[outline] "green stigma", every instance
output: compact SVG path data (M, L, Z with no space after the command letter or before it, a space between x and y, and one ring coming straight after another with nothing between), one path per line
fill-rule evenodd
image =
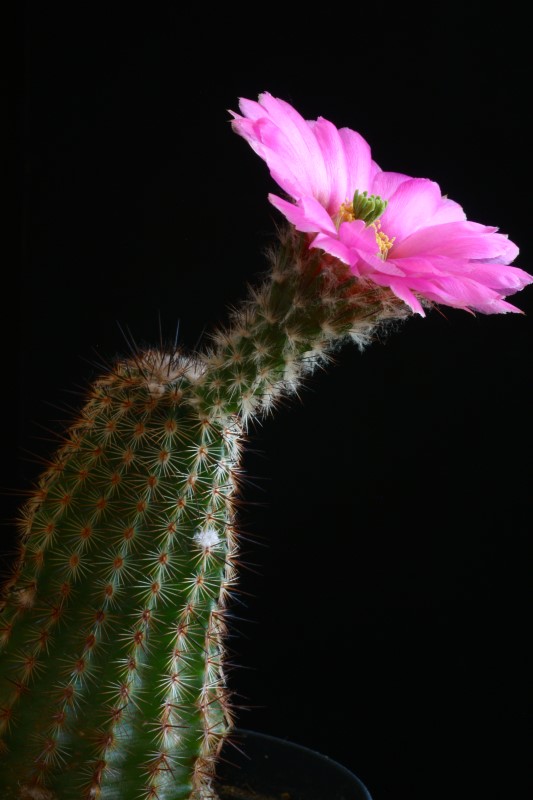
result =
M367 226L375 222L383 213L387 207L388 201L384 200L380 197L375 195L368 196L367 191L360 193L357 189L354 194L353 203L353 218L363 220Z

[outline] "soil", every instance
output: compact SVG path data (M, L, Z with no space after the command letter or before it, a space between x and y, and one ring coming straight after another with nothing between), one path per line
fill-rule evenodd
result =
M294 796L287 792L276 793L275 795L269 794L258 793L251 788L245 788L226 785L216 787L219 794L220 800L293 800Z

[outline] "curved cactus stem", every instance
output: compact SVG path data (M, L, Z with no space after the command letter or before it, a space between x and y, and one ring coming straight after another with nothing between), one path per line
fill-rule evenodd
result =
M239 487L239 457L248 420L271 409L282 394L297 391L303 377L328 358L332 348L349 337L364 345L377 323L402 316L401 304L388 292L352 279L338 262L324 271L318 253L308 250L306 238L289 234L274 256L271 273L235 315L229 328L214 335L211 349L195 357L150 349L118 362L111 371L94 382L85 405L22 514L21 552L13 577L5 587L0 633L3 646L0 691L0 789L4 800L178 800L215 798L213 779L218 751L232 721L224 668L225 610L234 585L238 537L233 508Z

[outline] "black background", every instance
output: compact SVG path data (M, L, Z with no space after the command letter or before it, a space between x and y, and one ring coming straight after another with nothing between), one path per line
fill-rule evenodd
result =
M245 294L245 285L265 267L264 252L280 219L265 197L275 187L263 163L229 128L227 109L265 89L289 101L307 118L322 116L363 133L382 168L433 179L477 221L497 225L522 247L517 264L532 272L530 207L525 174L530 162L526 68L529 46L515 7L508 3L492 18L483 4L469 3L444 8L324 7L288 22L283 8L181 9L169 1L144 7L30 4L13 35L19 53L12 63L17 141L13 224L8 226L19 257L5 266L2 328L5 340L3 549L9 552L19 492L32 485L52 444L43 425L57 432L81 399L77 393L98 370L93 362L127 350L117 323L129 327L138 343L158 341L160 320L165 338L172 338L179 320L181 344L190 348ZM243 573L232 648L237 668L230 677L238 702L251 708L238 714L240 725L296 740L343 762L364 780L376 800L526 797L526 534L530 529L531 375L532 289L513 298L527 315L474 316L444 308L425 319L413 318L398 332L361 353L348 346L328 373L315 376L301 395L252 430L244 465L250 478L240 519L250 570Z

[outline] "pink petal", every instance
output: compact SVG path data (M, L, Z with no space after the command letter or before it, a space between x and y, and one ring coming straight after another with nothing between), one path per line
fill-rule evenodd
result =
M360 220L342 223L338 233L340 239L349 249L353 253L350 264L359 262L358 267L361 273L368 274L375 272L404 277L405 273L400 267L391 260L384 260L379 257L375 229L371 226L365 226L364 222Z
M427 179L411 179L401 183L389 199L388 205L381 219L383 229L389 238L396 237L398 244L421 227L430 225L433 215L438 211L441 204L441 195L439 185Z
M397 297L406 303L411 308L413 312L418 314L423 317L425 317L425 313L422 306L417 298L409 288L405 282L399 280L391 279L388 283L389 287Z
M282 130L288 135L300 140L302 147L307 148L310 156L320 158L320 150L317 144L316 139L307 121L288 103L281 99L273 97L270 93L266 92L259 95L259 102L268 114L269 118Z
M320 147L328 175L329 187L329 195L326 207L332 216L336 214L342 204L347 198L347 167L344 146L338 130L332 123L320 116L315 123L309 123Z
M459 308L466 309L480 310L493 305L501 299L501 295L493 290L463 276L458 277L449 275L426 279L409 279L409 286L418 291L428 298L440 303Z
M500 264L469 263L468 268L468 274L470 278L493 289L500 290L506 294L511 294L516 292L533 282L533 277L524 271L516 267Z
M399 243L394 245L394 258L409 256L434 254L463 259L497 259L502 262L511 261L518 255L518 248L505 236L494 231L498 230L474 222L462 221L422 227Z
M239 98L239 107L245 117L251 120L255 120L265 115L264 114L264 109L258 102L243 98ZM236 117L237 117L236 113L229 111Z
M357 276L361 273L353 267L352 260L357 259L357 255L352 251L336 237L321 233L318 233L310 245L311 248L319 248L350 266Z
M320 174L317 182L317 170L320 165L309 160L309 156L298 149L301 144L298 140L292 139L276 126L268 118L263 118L253 123L255 138L261 142L262 150L257 152L264 158L270 169L272 176L289 194L295 198L302 195L321 196L320 181ZM323 186L322 191L322 197L326 194L328 186Z
M232 126L236 133L244 137L258 155L265 160L274 179L288 194L295 198L305 195L314 196L325 202L329 195L329 182L326 169L319 145L308 123L290 106L268 95L261 95L262 105L242 98L240 104L241 110L250 114L250 118L242 117L234 112ZM265 100L268 110L264 105Z
M444 276L453 272L453 260L445 258L436 258L421 256L414 256L402 258L397 258L395 254L393 257L388 259L388 261L393 261L402 269L404 274L410 279L414 277L429 278Z
M404 272L406 282L410 288L437 302L460 308L470 308L496 314L496 308L504 308L500 302L502 296L518 291L528 284L533 283L533 277L518 268L501 264L487 264L438 256L421 257L397 258L392 259ZM490 305L491 311L485 311Z
M232 123L234 130L246 139L254 151L266 162L275 181L291 196L295 198L307 193L312 193L313 189L308 180L307 167L297 159L284 138L282 133L264 117L256 121L236 117Z
M273 194L269 194L268 196L271 203L295 226L297 230L304 232L322 232L336 235L336 228L331 218L319 202L312 197L305 197L298 200L296 204L287 201Z
M504 300L501 294L463 278L462 280L453 282L450 278L432 281L416 280L410 283L415 289L432 301L465 310L477 311L488 314L513 312L514 313L522 313L520 309Z
M462 221L466 220L466 215L460 205L454 201L446 197L441 197L440 202L432 217L431 224L434 225L458 221Z
M398 173L383 171L376 174L372 183L370 193L378 196L385 200L389 200L400 185L406 181L413 180L409 176Z
M384 261L376 256L377 248L374 229L365 228L362 221L358 220L354 222L346 222L341 225L339 230L340 236L320 233L314 239L310 247L319 248L338 258L349 265L353 273L359 276L365 276L373 278L377 273L397 277L405 277L405 272L391 261Z
M481 311L479 312L489 314L498 313L517 313L521 314L525 313L521 309L502 299L495 299L483 305L478 306L476 310Z
M378 247L376 242L375 229L367 225L361 220L356 220L351 222L344 222L339 226L338 235L341 241L348 247L359 253L363 253L374 256L378 253Z
M268 114L269 119L283 134L290 146L294 159L300 163L307 173L309 184L308 188L313 190L304 192L314 196L326 206L329 193L329 186L328 175L320 147L310 125L289 103L274 97L269 93L264 93L259 96L259 101Z
M381 169L372 160L370 147L361 135L348 128L341 128L338 132L344 147L347 173L347 182L346 191L347 195L344 199L352 200L355 190L364 191L370 191L374 177Z

